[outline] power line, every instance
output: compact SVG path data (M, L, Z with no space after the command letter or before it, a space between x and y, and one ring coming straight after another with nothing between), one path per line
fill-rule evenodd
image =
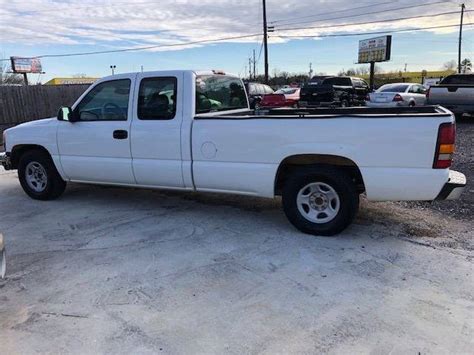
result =
M97 51L87 52L82 52L62 54L48 54L31 57L23 57L21 58L32 59L51 58L64 57L81 56L101 54L128 52L145 50L159 48L175 47L192 45L196 44L217 42L248 38L260 36L262 35L260 33L254 34L237 36L218 38L214 39L202 40L196 41L161 45L157 45L142 47L128 48L112 50ZM3 58L5 59L0 59L0 61L7 61L11 59Z
M393 22L406 20L423 18L430 17L434 17L450 15L454 14L459 15L459 11L449 11L451 12L446 12L433 14L404 17L389 19L380 20L363 22L342 24L329 25L317 26L301 27L291 28L278 28L279 31L287 31L313 29L320 29L340 27L355 26L371 24L376 24L380 23ZM474 10L468 10L464 12L474 12Z
M401 10L416 8L428 6L443 3L445 4L447 2L444 0L443 1L439 1L428 3L416 5L405 6L401 7L375 11L362 13L363 14L357 14L334 17L319 19L318 18L317 21L326 21L344 19L356 17L359 17L368 15L379 14L386 12L391 12ZM309 20L311 21L304 21L296 22L285 24L286 25L300 24L309 23L314 23L316 20Z
M411 32L427 30L434 29L448 28L459 27L459 24L455 24L453 25L448 25L434 26L413 28L397 30L380 31L370 32L351 33L333 34L326 34L304 35L277 35L277 37L284 38L317 38L340 37L344 37L359 36L370 35L387 34L392 33ZM464 26L470 26L474 25L474 21L470 23L465 23Z
M391 4L394 2L392 1L389 1L381 3L368 5L346 9L333 11L322 13L297 17L292 18L288 19L279 19L272 21L270 21L270 23L275 24L278 22L285 22L292 21L297 19L301 19L315 17L337 13L360 9L371 8L387 4Z

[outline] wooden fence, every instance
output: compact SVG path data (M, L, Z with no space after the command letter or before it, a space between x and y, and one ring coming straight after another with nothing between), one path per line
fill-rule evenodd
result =
M52 86L44 85L35 85L33 86L0 86L0 133L5 129L23 122L49 117L56 116L58 109L62 106L71 106L76 100L90 85L56 85Z

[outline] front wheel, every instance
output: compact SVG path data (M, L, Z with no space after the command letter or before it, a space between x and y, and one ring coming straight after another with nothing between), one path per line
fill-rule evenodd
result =
M61 177L57 171L52 160L48 154L39 150L33 150L23 154L20 159L18 169L18 173L21 186L27 195L34 199L41 200L51 200L60 196L64 191L66 187L66 183Z
M355 185L350 176L343 171L332 167L315 167L313 168L302 168L288 178L283 189L282 199L284 212L291 223L302 232L313 235L332 236L341 232L352 222L358 210L359 204L359 196Z

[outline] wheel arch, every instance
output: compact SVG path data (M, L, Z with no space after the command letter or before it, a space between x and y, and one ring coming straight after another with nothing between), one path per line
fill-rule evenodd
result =
M360 169L354 161L348 158L343 156L324 154L300 154L289 156L283 159L279 165L276 173L274 185L274 191L275 195L281 195L284 183L289 175L294 171L302 167L315 166L330 166L338 168L347 173L353 180L359 193L365 192L365 187L363 177Z
M53 157L52 156L50 152L43 146L35 144L21 144L13 146L13 147L11 151L11 162L13 169L17 169L20 160L22 155L29 151L36 150L42 151L46 153L51 158Z

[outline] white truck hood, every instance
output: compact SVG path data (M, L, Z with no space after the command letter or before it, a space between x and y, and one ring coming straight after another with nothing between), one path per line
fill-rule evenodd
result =
M43 119L24 123L6 130L5 132L6 151L10 152L15 145L20 145L29 144L42 146L47 149L52 155L57 152L56 141L56 135L58 122L56 118L52 116L52 118Z

